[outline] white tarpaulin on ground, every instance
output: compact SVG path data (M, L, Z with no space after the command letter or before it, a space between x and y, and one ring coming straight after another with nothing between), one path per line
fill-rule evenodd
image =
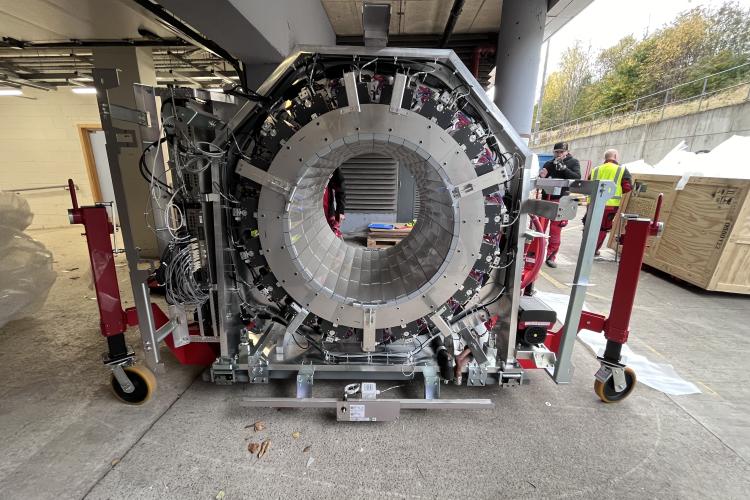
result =
M681 395L694 394L702 392L696 386L680 377L671 365L653 362L644 356L635 354L626 343L622 350L623 362L635 371L638 382L669 395ZM538 291L536 296L555 311L560 322L564 322L566 317L569 295ZM602 333L586 330L582 330L578 335L578 340L588 347L593 354L599 356L604 350L606 341ZM584 311L588 309L584 303Z
M690 177L706 177L744 179L750 179L750 169L748 169L744 160L750 147L750 136L741 136L735 135L723 142L707 153L697 153L688 151L686 142L682 141L661 160L652 166L643 160L639 160L623 165L632 173L638 173L682 176L676 188L680 190L686 185Z

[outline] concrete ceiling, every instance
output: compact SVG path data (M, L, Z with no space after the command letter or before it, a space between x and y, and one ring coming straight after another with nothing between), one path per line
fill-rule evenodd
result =
M162 37L173 37L173 34L130 7L134 3L117 0L0 0L0 34L5 37L10 37L21 40L34 41L54 41L76 39L111 39L140 38L138 27L144 27Z
M376 0L380 3L389 3L391 7L390 35L427 34L443 33L454 0ZM466 0L454 30L455 34L476 33L497 33L500 27L502 0ZM361 21L363 0L321 0L337 36L362 35L362 25ZM549 10L547 16L544 37L545 41L594 0L548 0Z
M377 3L391 3L391 18L390 35L419 34L434 34L443 32L454 0L389 0ZM453 33L471 33L496 32L499 26L502 0L466 0L466 1ZM337 36L359 35L362 33L362 0L321 0Z
M158 81L194 86L210 86L226 84L236 78L233 70L218 57L176 39L175 33L168 30L148 16L130 0L0 0L0 36L10 38L0 48L0 86L34 86L52 89L58 86L79 85L90 80L93 63L92 47L118 43L126 45L154 42L158 46L151 48ZM155 41L142 37L138 32L138 28L145 28L165 40Z

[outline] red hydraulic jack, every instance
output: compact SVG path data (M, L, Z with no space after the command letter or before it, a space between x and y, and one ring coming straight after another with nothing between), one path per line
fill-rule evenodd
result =
M607 341L604 353L598 359L602 365L595 375L594 390L601 400L608 403L621 401L631 394L637 382L635 371L621 363L621 349L628 339L630 322L641 268L649 237L659 237L663 229L663 224L659 219L663 195L659 193L653 219L641 218L636 215L622 214L625 224L625 233L621 235L618 243L623 245L621 259L619 265L609 314L607 317L593 312L583 311L579 320L578 330L589 330L603 333ZM561 330L548 335L546 343L550 350L558 352Z
M138 317L134 306L123 310L115 265L114 253L110 237L114 232L114 225L110 222L107 205L99 204L79 207L73 181L69 178L68 183L73 208L68 210L70 224L80 224L84 226L100 317L100 331L107 340L107 351L103 356L103 361L112 371L110 385L116 397L127 404L141 404L149 399L156 387L155 375L145 366L135 365L135 353L126 343L124 334L128 326L138 326ZM164 340L180 362L186 364L210 365L217 355L209 344L190 344L175 348L171 335L167 335ZM162 328L170 322L168 318L156 303L151 303L156 328ZM196 327L189 325L190 330Z

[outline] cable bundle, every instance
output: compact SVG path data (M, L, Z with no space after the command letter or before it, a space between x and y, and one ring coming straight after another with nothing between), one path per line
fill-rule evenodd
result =
M201 266L198 239L192 239L182 247L175 247L169 261L165 264L165 280L168 300L173 304L194 305L199 305L205 302L209 297L208 293L202 289L196 279L195 274Z

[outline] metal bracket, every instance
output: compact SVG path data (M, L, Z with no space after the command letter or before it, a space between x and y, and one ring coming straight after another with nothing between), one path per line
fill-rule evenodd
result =
M342 112L350 111L351 112L360 112L361 110L357 88L357 78L355 72L344 73L343 77L348 105L346 108L342 108Z
M469 364L468 371L468 375L467 386L485 386L487 378L487 372L486 368L484 364L479 364L475 361L473 361Z
M269 379L268 374L268 364L267 360L263 358L259 358L249 369L249 383L262 383L267 384Z
M178 326L178 322L175 318L171 318L169 322L166 323L159 328L154 332L154 337L157 344L161 342ZM158 345L154 347L158 349Z
M402 73L397 73L394 81L389 110L393 113L398 113L403 112L402 103L407 81L407 76Z
M375 309L371 308L365 308L364 311L363 326L362 349L365 352L370 352L375 351L376 338L375 317L376 316Z
M469 347L476 362L482 364L486 363L488 359L481 346L475 337L468 328L464 328L458 333L464 341L467 347Z
M546 369L554 367L556 360L556 354L542 345L519 349L516 353L516 359L529 359L533 361L536 368L542 368Z
M480 192L486 188L506 182L508 180L508 176L505 167L500 167L476 178L454 186L451 192L454 199L460 199L473 194Z
M190 343L190 337L187 317L187 313L184 308L176 305L170 305L168 310L170 317L174 318L174 327L172 331L172 337L175 347L180 347Z
M427 365L423 367L422 374L424 378L424 398L428 400L438 399L440 395L440 378L434 365Z
M502 387L506 387L517 386L523 384L527 379L525 378L524 371L520 368L512 368L502 372L499 378L499 383Z
M312 390L314 375L314 369L313 365L302 365L297 376L296 397L297 399L312 398Z
M268 187L282 195L287 196L293 187L285 180L278 177L274 176L242 159L240 159L237 164L236 173L259 184Z
M103 114L109 114L112 119L134 123L146 127L150 127L150 118L147 112L129 108L109 103L111 104L102 104L101 109Z
M439 314L435 314L429 317L435 325L443 336L447 338L447 337L451 337L454 333L452 329Z
M525 213L529 213L543 217L547 219L556 221L573 219L576 215L578 205L576 200L568 196L564 196L557 202L534 199L529 199L524 202L522 210Z
M118 383L124 392L130 394L136 389L134 385L126 374L123 368L123 364L117 364L111 366L112 372Z
M297 312L289 323L285 331L284 336L290 335L294 335L299 327L300 327L309 314L309 311L293 302L290 306ZM282 360L284 355L284 344L283 340L277 343L276 348L276 353L277 359Z
M614 387L616 392L622 392L627 388L627 384L625 374L625 365L608 362L599 358L601 365L599 369L595 374L595 378L604 384L611 378L613 378Z

